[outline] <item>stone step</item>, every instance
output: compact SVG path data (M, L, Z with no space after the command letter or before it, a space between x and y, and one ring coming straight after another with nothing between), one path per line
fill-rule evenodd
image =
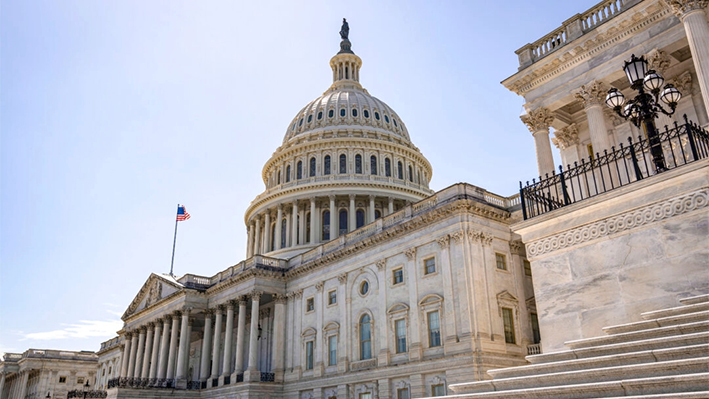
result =
M634 379L705 373L709 372L709 357L695 358L607 367L569 371L564 371L518 377L497 379L459 384L456 392L469 393L475 393L558 386L565 385L573 385L597 383L626 379Z
M589 347L642 340L663 337L709 331L709 321L696 322L664 327L660 327L647 330L636 331L603 336L564 342L566 346L572 349L585 348Z
M610 367L637 364L658 362L705 357L709 357L709 342L703 344L651 350L577 359L528 365L501 369L490 370L486 372L494 379L519 377L579 370L595 369L603 367Z
M709 294L706 294L702 295L684 298L679 300L680 303L684 305L697 304L695 303L709 302Z
M641 317L646 320L656 319L661 318L679 315L689 313L694 313L709 310L709 302L699 302L697 303L684 305L677 307L669 308L641 313Z
M606 398L653 395L705 391L709 385L709 373L692 374L632 379L626 379L593 383L555 386L474 393L459 393L458 389L464 384L451 384L450 388L455 394L447 397L451 399L465 398L478 399L517 399L522 398L567 399L583 399Z
M671 393L648 395L640 395L626 396L610 398L604 398L607 399L705 399L709 398L709 391L699 391L695 392L687 392Z
M704 344L709 342L709 332L701 332L697 333L677 335L677 336L662 337L607 345L602 345L594 347L573 349L564 351L527 356L526 360L533 364L541 364L553 362L586 358L618 354L678 347Z
M709 320L709 310L684 314L666 317L655 319L623 324L614 326L604 327L602 330L607 334L616 334L620 333L638 331L661 327L676 325Z

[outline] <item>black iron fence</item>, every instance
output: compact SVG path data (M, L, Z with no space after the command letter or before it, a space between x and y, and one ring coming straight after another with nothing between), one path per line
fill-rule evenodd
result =
M115 388L147 388L170 389L176 389L175 379L142 378L113 378L108 381L107 386L108 389ZM199 381L187 381L186 389L191 390L198 390L202 388L202 383Z
M107 398L107 391L93 390L85 392L77 389L78 390L72 390L67 393L67 399L78 398Z
M673 129L666 127L658 136L665 160L665 169L659 171L655 168L650 151L650 142L641 136L635 141L629 136L627 146L621 143L618 148L612 147L610 151L588 158L567 166L566 170L560 165L558 174L554 172L538 180L534 179L524 185L520 181L520 195L523 214L525 220L629 184L667 170L709 157L709 132L688 120L685 114L685 123L680 125L675 122Z

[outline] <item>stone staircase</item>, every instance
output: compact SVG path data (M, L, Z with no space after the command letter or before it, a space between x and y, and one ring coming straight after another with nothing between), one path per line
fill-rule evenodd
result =
M555 398L560 399L601 398L637 398L670 399L709 398L709 294L680 300L681 306L641 314L643 321L607 327L602 330L608 335L566 342L567 351L527 356L530 365L489 371L490 380L450 385L449 398L501 399L506 398Z

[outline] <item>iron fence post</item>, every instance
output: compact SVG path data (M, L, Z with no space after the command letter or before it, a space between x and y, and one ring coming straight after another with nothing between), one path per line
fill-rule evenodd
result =
M564 205L564 206L569 205L570 199L568 195L568 194L565 182L563 167L563 165L560 165L559 168L560 173L559 174L560 178L560 182L562 190Z
M688 120L687 115L685 114L683 115L685 122L685 128L687 132L688 139L693 158L694 161L698 160L698 156L696 146L694 139L694 132L693 127Z
M628 137L630 151L631 159L636 179L637 181L642 180L642 173L640 170L635 152L635 147L632 141L632 137Z
M523 219L526 220L528 219L527 214L525 202L524 195L523 183L521 181L519 182L520 186L520 201L522 209L523 215Z

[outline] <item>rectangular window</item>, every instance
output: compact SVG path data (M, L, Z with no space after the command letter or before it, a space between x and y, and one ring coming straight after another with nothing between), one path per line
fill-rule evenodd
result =
M436 271L435 258L429 258L424 261L425 265L425 274L431 274L435 272Z
M313 341L310 341L306 342L306 370L312 370L313 368L313 346L314 342Z
M502 270L507 270L506 257L506 256L502 254L497 253L495 254L496 258L496 263L497 269Z
M59 383L66 383L66 377L64 376L60 376L59 379Z
M308 298L306 302L306 311L309 312L314 310L314 298Z
M359 399L372 399L372 396L370 392L365 392L367 393L360 393L359 395Z
M336 335L334 336L330 336L328 339L329 354L328 359L328 364L329 366L333 366L337 364L337 337Z
M429 344L429 347L436 347L441 345L440 332L440 325L439 312L436 311L428 313Z
M398 284L403 283L403 268L400 268L393 271L393 283L394 285Z
M445 396L445 388L443 384L438 384L440 385L434 385L430 388L432 388L432 396L435 397L441 396Z
M406 336L406 319L400 319L395 321L396 343L396 353L404 353L407 351Z
M84 382L84 377L77 377L77 384L81 384L83 385L85 381Z
M402 389L398 389L397 392L397 399L409 399L409 392L408 388L404 388Z
M530 316L531 320L534 344L538 344L541 340L537 314L535 313L531 313Z
M503 322L504 324L505 342L511 344L515 344L516 342L514 329L514 325L513 314L512 309L506 308L502 308Z
M328 292L328 304L331 305L336 304L337 302L337 291L335 290Z
M526 276L532 276L531 265L529 261L525 260L523 260L523 262L524 272Z

